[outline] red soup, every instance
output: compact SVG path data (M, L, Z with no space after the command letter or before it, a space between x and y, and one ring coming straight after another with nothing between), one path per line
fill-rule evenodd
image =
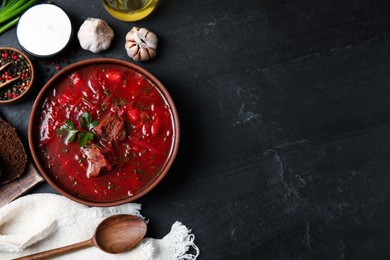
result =
M36 134L38 155L43 166L53 182L69 193L80 198L91 201L108 202L131 197L141 192L160 175L174 147L174 122L171 108L161 92L155 85L144 76L136 71L126 67L115 65L97 64L93 66L84 67L67 75L57 82L56 87L49 92L41 104L38 113L39 130Z

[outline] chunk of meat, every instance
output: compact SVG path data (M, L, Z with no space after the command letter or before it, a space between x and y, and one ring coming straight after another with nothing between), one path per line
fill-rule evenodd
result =
M122 118L118 117L115 113L110 113L102 120L100 122L93 130L93 131L97 136L102 138L110 142L115 141L120 141L125 139L126 133L125 124Z
M88 163L88 166L86 174L88 178L93 177L97 177L105 173L106 171L111 169L110 165L101 151L96 145L92 144L91 146L82 149L83 153L83 154L86 158Z

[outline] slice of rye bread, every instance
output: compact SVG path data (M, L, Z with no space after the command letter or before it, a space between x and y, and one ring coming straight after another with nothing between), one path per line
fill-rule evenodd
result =
M1 118L0 119L0 168L1 166L0 175L0 184L4 184L13 180L20 176L24 172L26 165L27 161L27 157L26 152L22 143L18 136L16 130L8 123Z

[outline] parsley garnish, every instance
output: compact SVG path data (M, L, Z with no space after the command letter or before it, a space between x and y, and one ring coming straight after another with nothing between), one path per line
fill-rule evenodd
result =
M78 143L80 147L83 147L87 145L90 140L91 142L94 138L94 134L90 131L98 125L98 121L94 121L92 117L89 113L85 112L84 111L80 118L80 125L82 129L76 129L75 125L72 121L68 119L66 120L64 125L57 129L57 134L61 136L65 136L65 144L69 144L75 140L76 136L78 137Z
M78 131L75 127L74 123L71 121L67 119L65 122L65 124L61 126L61 127L57 129L57 134L61 136L65 136L65 144L69 144L69 143L73 142L76 136Z
M80 118L80 126L85 129L88 129L90 131L95 127L98 125L98 121L93 121L92 117L93 116L86 112L83 112L83 113Z
M87 145L88 141L92 141L94 138L94 134L91 132L81 132L78 136L78 143L80 147L85 147L83 146Z

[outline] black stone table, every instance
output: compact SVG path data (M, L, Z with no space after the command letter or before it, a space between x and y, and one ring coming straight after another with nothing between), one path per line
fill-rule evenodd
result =
M124 49L124 37L133 26L146 27L160 36L158 56L154 61L139 64L157 77L167 88L174 100L180 116L181 128L181 140L179 153L173 167L161 184L139 201L143 206L142 213L150 219L148 236L160 237L168 232L172 223L178 219L192 228L201 251L200 259L390 259L390 3L385 0L322 0L272 0L225 1L221 0L198 1L161 0L157 10L145 20L129 23L116 20L105 11L100 1L53 1L68 13L76 30L87 17L103 18L111 25L116 34L113 44L106 52L95 54L81 50L76 37L66 58L49 63L34 60L39 75L36 90L25 102L17 105L0 107L0 114L17 128L27 145L27 127L31 108L38 91L51 76L58 72L56 66L66 67L70 63L90 58L111 57L129 60ZM0 46L18 47L14 28L0 36ZM56 192L44 182L31 192Z

